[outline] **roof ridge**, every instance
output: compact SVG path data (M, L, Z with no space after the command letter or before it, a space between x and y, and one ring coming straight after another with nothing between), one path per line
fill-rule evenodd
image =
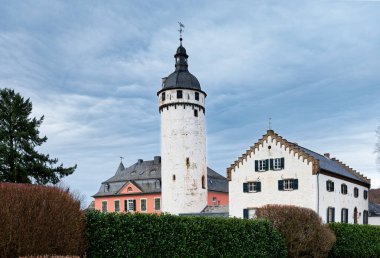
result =
M371 180L356 170L355 170L336 158L332 158L330 159L334 161L344 168L353 175L358 177L362 179L368 183L369 184L371 184Z
M288 141L284 138L276 133L272 130L267 130L267 133L264 135L253 145L233 163L227 168L227 179L231 182L231 172L237 168L235 167L239 167L240 163L243 164L244 160L247 161L247 156L252 156L252 152L254 155L257 148L258 150L261 144L262 146L265 141L268 141L268 137L270 136L274 139L280 143L280 147L285 146L285 151L288 147L289 153L293 151L295 156L296 152L299 156L299 157L303 157L303 162L306 158L306 160L313 163L313 174L317 174L319 170L319 160L313 157L301 149L298 145Z

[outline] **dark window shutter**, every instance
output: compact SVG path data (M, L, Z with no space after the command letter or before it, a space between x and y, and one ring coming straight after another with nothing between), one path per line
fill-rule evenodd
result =
M261 182L256 182L256 186L257 192L261 192Z
M268 171L269 167L269 159L266 159L265 162L265 171Z
M333 192L334 190L334 182L331 182L332 190Z
M258 171L258 160L255 160L255 171Z
M278 190L281 190L279 191L283 190L283 180L278 180Z
M136 211L136 200L133 200L133 211Z
M126 212L128 208L128 204L127 200L124 200L124 209Z
M345 222L345 218L343 216L344 214L343 213L344 209L341 209L341 223L344 223Z
M326 181L326 190L329 191L329 181Z
M249 217L248 209L243 209L243 217L244 219L248 219Z
M243 192L248 192L248 183L243 183Z
M348 223L348 209L346 209L345 220L346 223Z
M293 189L296 189L294 190L298 189L298 179L293 179Z
M330 213L329 215L330 211L330 209L328 206L327 211L327 220L326 218L327 223L331 222L329 221L329 217Z
M281 158L281 168L284 169L285 159L283 158Z
M332 222L335 222L335 208L332 208Z
M270 170L273 170L273 159L270 159Z

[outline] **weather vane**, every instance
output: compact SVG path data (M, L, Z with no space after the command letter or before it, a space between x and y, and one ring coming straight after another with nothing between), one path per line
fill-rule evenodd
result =
M182 36L183 28L185 27L184 24L183 24L180 22L178 22L179 26L179 30L178 30L180 33L180 40L182 43Z
M121 162L123 161L124 157L120 156Z

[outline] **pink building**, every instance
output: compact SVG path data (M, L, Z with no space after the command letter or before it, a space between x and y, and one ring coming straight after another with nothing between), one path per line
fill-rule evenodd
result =
M121 162L114 176L103 182L98 192L93 196L95 200L95 209L105 212L130 212L157 213L161 213L161 158L155 155L154 160L146 161L139 159L138 162L127 168ZM227 179L208 167L207 169L208 206L215 207L228 207L228 183Z

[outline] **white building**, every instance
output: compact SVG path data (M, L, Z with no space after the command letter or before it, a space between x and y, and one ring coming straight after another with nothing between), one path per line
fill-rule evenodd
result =
M370 187L370 180L336 159L330 158L328 154L321 155L284 139L272 130L268 130L266 134L227 169L227 177L229 181L229 216L244 218L254 217L255 209L268 204L294 205L309 208L317 212L324 222L342 222L368 224L368 191Z
M159 100L159 109L161 117L161 149L162 165L161 169L162 177L162 211L174 214L201 212L207 205L207 173L206 150L205 107L205 103L206 93L202 90L199 82L196 77L188 71L188 67L186 50L182 45L182 37L181 42L174 57L176 61L175 67L175 71L167 77L163 78L162 89L158 91L157 95Z

